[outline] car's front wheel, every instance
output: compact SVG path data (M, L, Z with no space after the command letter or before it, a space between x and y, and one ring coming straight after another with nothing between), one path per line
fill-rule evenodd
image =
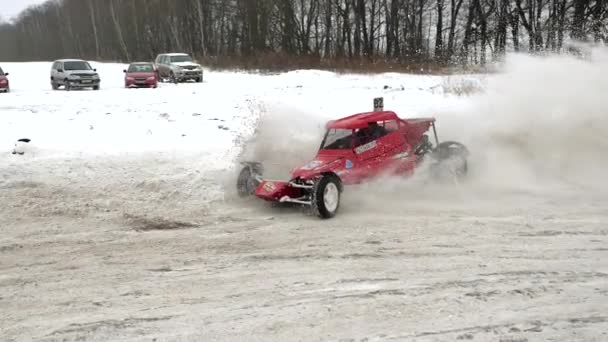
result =
M322 176L315 181L312 191L312 195L311 202L314 213L321 218L326 219L334 217L339 209L341 194L342 185L340 180L337 176L330 174Z
M239 197L245 197L250 196L254 194L257 187L260 183L260 179L263 171L261 165L257 163L249 163L242 168L237 179L237 190Z

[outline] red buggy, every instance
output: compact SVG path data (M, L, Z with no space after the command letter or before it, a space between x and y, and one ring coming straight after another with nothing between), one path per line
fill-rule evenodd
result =
M411 176L426 156L430 157L432 163L430 170L435 176L459 179L466 175L468 150L462 143L448 141L439 143L436 131L434 118L401 119L393 111L383 111L382 97L374 100L374 111L357 114L328 122L326 126L327 130L316 157L305 165L292 170L290 179L286 181L267 180L262 178L263 166L257 162L245 162L237 181L237 189L240 196L254 195L268 201L295 203L310 206L316 215L322 218L330 218L336 215L339 208L341 193L346 185L358 184L383 175L394 175ZM427 137L430 130L433 135L433 142Z

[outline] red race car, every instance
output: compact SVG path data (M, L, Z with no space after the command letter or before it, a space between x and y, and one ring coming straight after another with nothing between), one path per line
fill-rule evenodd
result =
M292 170L290 180L286 181L266 180L262 178L263 166L257 162L245 162L237 181L237 191L241 197L253 195L268 201L295 203L310 206L315 214L322 218L330 218L336 215L339 208L341 194L345 185L359 184L382 175L394 175L411 176L426 156L430 157L431 162L430 171L435 176L459 180L466 175L468 151L463 144L451 141L439 143L433 118L401 119L393 111L383 111L383 98L376 98L374 102L374 111L357 114L328 122L326 126L327 130L316 157L305 165ZM427 134L432 129L435 146L430 140Z
M128 69L124 70L125 76L125 87L127 88L148 87L157 88L159 79L158 75L158 71L155 67L153 63L143 62L138 63L134 63L130 64Z

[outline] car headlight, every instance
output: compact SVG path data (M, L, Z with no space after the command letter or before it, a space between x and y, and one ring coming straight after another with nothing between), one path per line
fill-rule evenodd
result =
M72 79L80 79L80 76L74 75L69 75L69 77L67 78Z
M126 79L129 81L134 81L134 78L132 77L127 77Z
M94 79L98 79L99 77L99 75L98 74L94 74L93 77Z
M149 81L154 81L156 78L153 76L149 77L146 79Z
M5 84L9 82L5 79L1 79L3 80L0 80L0 84Z

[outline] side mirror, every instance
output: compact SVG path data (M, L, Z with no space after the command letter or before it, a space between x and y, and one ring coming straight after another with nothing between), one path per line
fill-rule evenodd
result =
M97 69L93 69L93 71L97 72Z
M4 73L5 76L9 76L9 73Z
M126 73L127 71L128 70L123 70L123 73Z

